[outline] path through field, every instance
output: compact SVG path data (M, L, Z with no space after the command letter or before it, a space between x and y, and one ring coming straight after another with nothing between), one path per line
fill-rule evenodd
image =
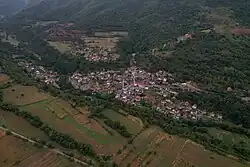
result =
M71 158L76 162L89 167L90 165L81 160L78 159L65 154L61 151L57 149L50 149L52 151L63 156L67 158ZM0 130L7 131L11 132L12 134L13 135L25 140L26 140L31 143L34 144L39 144L41 143L37 143L37 142L22 135L18 133L11 131L8 129L0 126ZM45 144L44 146L43 144L43 147L49 149Z

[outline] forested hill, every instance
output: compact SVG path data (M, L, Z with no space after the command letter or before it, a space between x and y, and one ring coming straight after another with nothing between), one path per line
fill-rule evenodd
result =
M26 5L26 1L24 0L0 0L0 15L5 16L7 16L18 12Z
M212 27L214 23L222 22L221 21L222 16L236 21L229 23L240 24L249 24L250 12L249 2L241 0L237 1L233 0L188 0L190 1L182 0L104 0L44 0L39 5L26 9L16 16L19 20L23 18L46 20L57 20L66 21L70 20L86 28L107 28L128 30L133 40L134 48L138 50L145 50L161 43L167 39L179 36L188 32L203 28ZM216 13L217 8L224 8L224 13Z

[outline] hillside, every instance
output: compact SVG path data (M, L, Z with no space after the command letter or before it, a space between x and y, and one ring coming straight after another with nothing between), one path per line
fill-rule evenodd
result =
M122 166L147 167L163 166L188 167L225 166L232 167L249 166L250 156L250 55L250 3L242 0L104 0L28 0L23 10L0 24L0 68L4 73L0 77L0 125L28 137L36 138L52 144L55 148L63 148L71 156L80 157L91 166Z
M0 0L0 15L5 16L11 15L18 12L26 5L25 0Z
M195 0L190 1L178 0L108 0L104 1L98 0L72 0L68 1L62 0L46 0L36 6L29 8L18 15L18 18L27 17L31 19L50 20L72 21L84 27L94 28L119 29L128 30L134 42L134 49L144 50L153 46L155 46L170 38L182 35L202 28L213 27L214 24L218 24L221 20L220 13L217 13L217 9L224 8L226 12L222 13L225 17L229 16L230 20L237 20L229 26L235 26L236 23L245 24L249 23L249 5L248 1L246 4L242 1L224 0L220 1L212 0L205 0L201 1Z

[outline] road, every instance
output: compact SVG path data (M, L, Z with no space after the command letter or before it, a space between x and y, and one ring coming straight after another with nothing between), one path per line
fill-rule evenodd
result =
M42 145L43 147L48 149L67 158L71 158L72 159L76 162L83 165L87 166L91 166L90 165L81 160L78 159L70 156L57 149L51 149L46 146L47 145ZM37 144L41 145L41 144L33 140L18 133L12 131L7 128L1 127L0 125L0 129L6 131L4 132L8 131L12 133L12 135L16 136L22 139L26 140L31 143L33 144Z

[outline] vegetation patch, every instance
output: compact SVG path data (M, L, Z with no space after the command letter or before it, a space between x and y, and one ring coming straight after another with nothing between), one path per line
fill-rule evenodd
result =
M201 146L193 143L191 142L190 142L186 144L185 147L180 154L180 156L181 158L187 160L185 161L191 162L196 166L209 167L213 166L214 167L219 167L223 166L230 167L245 167L249 166L247 164L243 164L234 160L231 158L227 158L221 155L216 154L210 151L204 150L204 147Z
M129 133L136 134L143 128L143 124L141 120L140 119L129 115L127 116L125 116L122 114L113 110L106 110L102 112L104 116L113 121L115 121L119 122L123 125L125 126Z
M8 34L5 32L0 32L1 41L3 42L7 42L14 46L18 46L20 42L13 37Z
M62 53L66 53L71 51L72 48L70 44L59 42L53 42L49 41L48 43L60 52Z
M0 111L0 116L2 119L2 125L3 125L12 131L17 132L19 132L18 133L31 138L35 138L41 140L48 141L49 139L45 133L40 130L36 128L30 124L24 119L21 117L15 115L15 114L1 110Z

